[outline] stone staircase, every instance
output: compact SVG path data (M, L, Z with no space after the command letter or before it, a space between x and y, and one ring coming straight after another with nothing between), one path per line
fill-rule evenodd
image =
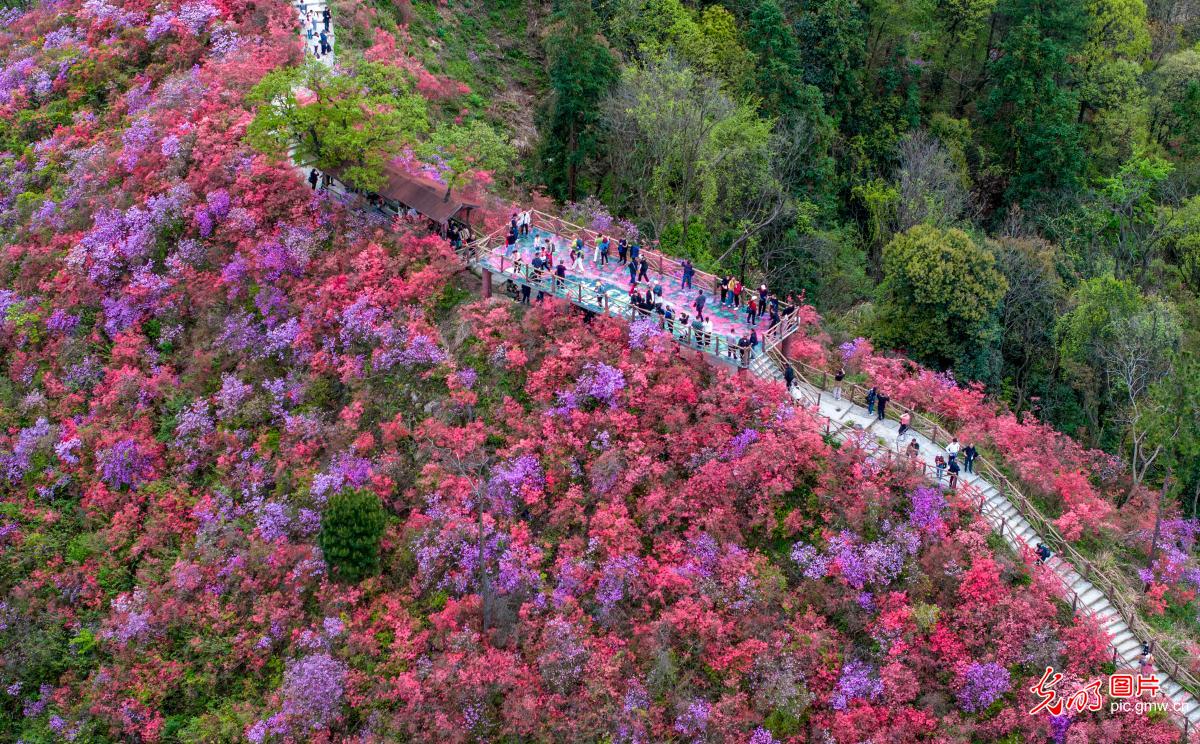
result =
M920 446L920 461L926 465L926 472L936 474L932 466L936 454L945 454L943 449L923 435L911 430L900 439L897 423L869 414L866 409L844 400L835 400L833 396L810 384L797 374L791 392L793 398L830 422L830 433L841 441L866 431L874 445L887 452L899 454L914 437ZM1074 610L1095 618L1108 635L1115 665L1118 669L1138 670L1142 643L1104 592L1079 574L1070 563L1053 554L1040 570L1050 571L1062 584L1064 601L1070 601ZM1005 496L996 485L977 475L960 473L959 489L981 505L981 514L1013 550L1020 554L1027 550L1032 551L1042 540L1033 526ZM1173 718L1187 735L1200 729L1200 701L1161 668L1156 670L1162 692L1175 705ZM751 361L750 371L760 377L783 382L784 375L781 359L772 353L759 355Z

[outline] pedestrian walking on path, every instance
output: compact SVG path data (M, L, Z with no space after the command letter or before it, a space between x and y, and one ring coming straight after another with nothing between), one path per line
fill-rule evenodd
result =
M318 170L314 168L309 172L308 180L311 186L312 190L316 190L319 179Z
M866 394L865 399L867 410L869 415L874 415L878 394L877 387L872 386Z
M844 367L839 367L838 371L835 374L834 399L840 401L842 398L842 381L844 380L846 373ZM750 303L752 307L755 301L751 299Z
M898 436L903 436L908 429L911 421L911 414L906 411L899 417L899 429Z
M885 419L886 411L886 406L890 398L884 391L879 391L877 399L877 404L878 420L882 421Z
M978 452L973 443L969 443L963 448L962 452L964 459L964 472L974 474L974 462L978 456Z
M327 6L322 12L322 17L324 24L324 31L329 33L330 29L331 17L331 12Z

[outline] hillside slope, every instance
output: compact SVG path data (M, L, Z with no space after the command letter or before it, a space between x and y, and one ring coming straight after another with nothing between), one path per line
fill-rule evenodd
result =
M991 542L987 524L905 469L886 468L855 447L834 445L778 385L731 375L680 353L647 325L585 320L558 304L525 310L501 300L472 302L454 278L460 267L446 242L343 208L243 142L252 114L246 93L272 68L300 63L293 8L281 2L188 2L179 6L63 0L4 15L0 36L0 221L3 237L0 343L4 349L0 603L0 738L27 741L660 741L1065 740L1175 742L1179 732L1158 717L1135 714L1026 715L1036 702L1028 688L1049 664L1068 674L1064 689L1109 671L1099 631L1054 599L1053 588ZM381 536L365 515L383 512Z

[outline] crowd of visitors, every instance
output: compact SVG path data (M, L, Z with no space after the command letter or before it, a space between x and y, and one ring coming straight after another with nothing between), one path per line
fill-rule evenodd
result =
M330 40L331 28L331 12L327 6L318 11L307 7L308 3L300 2L296 3L303 21L305 35L309 42L313 44L312 50L315 57L319 59L328 54L332 54L333 48Z
M736 278L727 276L713 282L720 296L719 307L726 310L722 317L736 319L744 312L746 329L734 337L714 331L710 296L704 287L695 287L696 269L690 259L670 263L675 273L669 274L661 270L663 265L638 241L598 234L589 246L581 236L565 237L532 229L532 211L512 212L505 240L504 256L512 261L514 274L526 273L536 284L552 274L554 291L562 294L569 284L583 299L605 311L620 291L590 277L613 264L622 267L622 274L628 274L627 303L636 311L646 316L657 316L661 327L695 348L717 354L723 354L746 365L762 348L761 322L767 320L767 330L773 328L795 309L795 299L790 297L783 301L762 284L757 291L747 288ZM686 309L671 306L666 288L674 279L678 279L678 289L697 292ZM527 253L521 249L522 238L533 233L532 249ZM536 300L541 300L547 292L539 290ZM532 290L522 289L523 300Z

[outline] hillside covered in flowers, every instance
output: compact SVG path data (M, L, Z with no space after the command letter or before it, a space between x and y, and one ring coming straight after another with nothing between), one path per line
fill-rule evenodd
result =
M448 242L346 208L246 142L252 88L267 72L302 61L293 8L280 0L193 0L177 3L54 0L0 14L0 425L0 740L30 742L547 741L676 742L1040 741L1175 742L1180 732L1160 717L1131 714L1027 715L1037 701L1028 689L1049 665L1068 674L1064 689L1111 671L1103 636L1056 599L1054 584L1025 557L1005 554L973 511L905 469L883 464L853 445L836 446L780 386L716 368L680 350L648 325L584 319L567 307L476 300ZM458 93L411 61L391 65L434 105ZM370 542L371 520L334 523L343 503L356 515L380 513L381 536Z

